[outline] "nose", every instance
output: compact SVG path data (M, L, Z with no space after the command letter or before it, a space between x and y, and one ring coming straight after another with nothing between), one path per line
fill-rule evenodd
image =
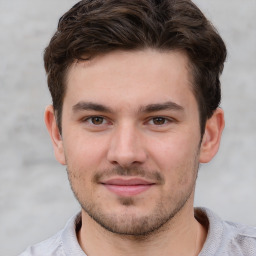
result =
M116 128L111 137L110 145L108 151L107 157L109 162L115 165L119 165L123 167L127 167L133 164L141 164L145 162L147 155L143 143L142 135L135 126L131 124L126 124Z

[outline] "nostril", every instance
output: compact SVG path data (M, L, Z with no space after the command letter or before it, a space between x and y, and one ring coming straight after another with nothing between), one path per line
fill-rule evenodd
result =
M108 159L110 163L111 162L112 165L125 167L130 166L136 164L141 164L145 162L146 158L146 154L142 151L143 152L130 152L126 154L119 152L113 153L113 152L108 155Z

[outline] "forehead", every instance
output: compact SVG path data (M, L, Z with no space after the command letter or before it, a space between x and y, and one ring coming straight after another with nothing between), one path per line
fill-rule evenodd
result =
M95 57L92 60L75 62L70 68L67 75L67 87L64 101L73 101L84 100L89 101L93 100L105 104L112 104L110 105L130 103L134 105L139 104L153 104L162 101L173 101L180 104L193 96L191 78L189 67L189 62L187 57L184 53L176 51L168 51L162 52L150 49L138 51L117 51Z

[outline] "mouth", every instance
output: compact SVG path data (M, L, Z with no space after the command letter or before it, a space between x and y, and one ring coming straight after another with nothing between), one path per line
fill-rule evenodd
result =
M137 195L142 193L148 190L153 186L157 184L140 178L132 178L128 179L118 178L114 178L100 183L111 192L119 196L128 197Z

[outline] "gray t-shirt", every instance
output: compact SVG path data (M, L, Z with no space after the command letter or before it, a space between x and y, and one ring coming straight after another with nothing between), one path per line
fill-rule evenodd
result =
M208 209L204 208L195 208L195 216L199 222L208 227L208 233L206 241L199 255L200 256L256 256L256 228L228 222L221 220L218 216ZM86 256L79 245L75 231L81 227L81 216L78 214L69 220L64 229L52 237L40 243L30 247L18 256Z

